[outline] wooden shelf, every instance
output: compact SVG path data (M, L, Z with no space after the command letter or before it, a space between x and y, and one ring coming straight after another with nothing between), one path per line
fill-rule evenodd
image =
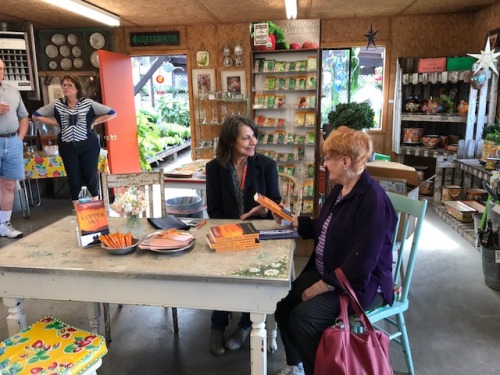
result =
M404 155L417 156L435 158L442 157L446 159L456 159L458 153L450 151L443 148L430 149L422 146L400 146L400 154Z
M456 114L450 114L446 113L440 114L427 114L423 113L419 114L413 113L401 113L401 121L427 122L444 122L463 123L467 123L467 116L463 116Z

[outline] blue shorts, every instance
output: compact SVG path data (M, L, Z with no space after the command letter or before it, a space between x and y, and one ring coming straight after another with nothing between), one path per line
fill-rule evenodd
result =
M25 178L23 152L23 143L17 135L13 135L12 137L4 138L0 136L0 177L13 180L22 180Z

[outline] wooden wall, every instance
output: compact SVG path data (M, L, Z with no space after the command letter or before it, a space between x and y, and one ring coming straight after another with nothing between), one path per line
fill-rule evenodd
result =
M500 3L480 12L468 14L459 14L362 18L336 19L321 20L321 47L328 48L335 47L366 46L365 34L369 31L371 26L378 31L376 38L376 45L386 47L386 65L384 87L385 105L383 113L383 131L371 131L374 141L375 151L391 155L393 107L391 102L394 96L395 63L398 57L432 57L465 55L467 53L477 53L483 48L488 31L500 28ZM143 48L130 48L129 43L129 33L135 31L158 31L163 29L119 29L115 31L114 38L116 52L134 55L177 53L185 53L189 56L188 69L198 68L195 64L195 53L202 48L210 52L210 68L216 69L217 90L221 90L220 73L224 69L222 62L222 48L226 43L232 47L239 42L245 49L245 66L228 68L246 71L247 90L250 94L250 78L251 66L249 24L218 24L189 25L182 27L166 27L162 30L180 30L181 45L177 47Z

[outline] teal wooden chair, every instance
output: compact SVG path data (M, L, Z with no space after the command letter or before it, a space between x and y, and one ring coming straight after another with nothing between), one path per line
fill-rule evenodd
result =
M394 234L393 243L393 253L395 257L395 264L393 270L393 278L395 289L395 300L392 306L387 305L366 313L374 326L388 334L389 338L401 345L407 365L409 374L415 375L409 339L405 322L404 314L409 308L409 294L412 277L417 254L419 241L427 205L427 200L415 200L404 196L389 192L388 195L398 215L398 223ZM408 238L410 234L414 225L414 231L412 238ZM383 327L379 326L384 321Z

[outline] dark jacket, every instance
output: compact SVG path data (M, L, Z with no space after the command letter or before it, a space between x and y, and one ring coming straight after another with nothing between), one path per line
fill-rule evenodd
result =
M385 302L392 304L393 300L392 255L392 236L394 232L397 217L389 198L382 188L365 170L361 177L349 194L334 207L333 206L343 185L338 184L333 188L317 219L300 216L298 230L304 239L312 238L317 244L322 225L332 210L333 214L326 237L324 253L324 265L325 273L322 277L326 283L334 286L338 290L340 286L334 272L334 268L341 267L354 290L362 306L366 309L372 302L380 285ZM316 257L314 251L305 268L314 267Z
M206 166L206 176L207 212L210 218L226 218L239 219L240 215L238 211L238 206L235 193L230 169L222 167L216 159L212 159ZM268 157L256 153L255 157L248 158L247 172L244 189L244 212L247 212L258 204L254 199L254 194L258 192L268 197L277 203L281 202L281 198L278 186L278 175L276 162ZM251 217L248 219L263 218L261 217ZM267 218L272 218L270 212Z

